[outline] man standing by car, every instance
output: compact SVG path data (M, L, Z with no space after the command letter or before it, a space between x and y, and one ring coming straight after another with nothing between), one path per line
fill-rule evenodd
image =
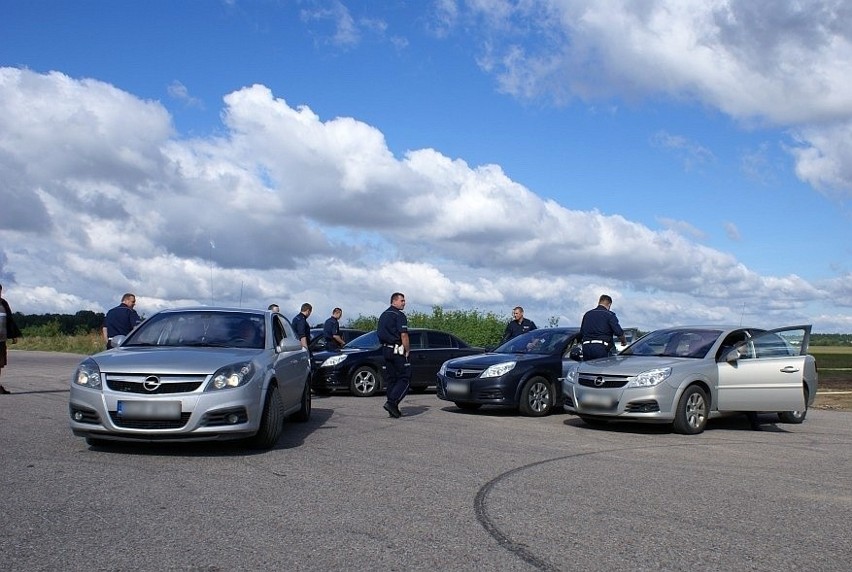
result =
M396 292L390 297L391 306L383 312L379 318L377 328L377 334L382 347L385 364L384 373L386 384L386 402L383 407L391 417L399 419L402 415L398 405L405 396L409 388L411 373L411 367L408 360L410 351L407 318L403 312L406 301L403 293Z
M13 344L17 342L17 338L21 336L21 332L13 318L11 309L7 301L2 298L2 285L0 285L0 374L7 363L7 340L11 340ZM7 394L12 393L0 385L0 394Z
M324 322L323 329L323 336L326 340L326 350L336 350L341 348L346 343L340 333L339 320L342 316L342 309L338 307L333 309L331 316Z
M612 347L614 337L619 337L622 346L626 345L626 338L615 313L610 310L612 299L609 295L604 294L599 297L598 307L586 312L582 319L580 334L582 341L583 360L585 361L608 356Z
M103 322L102 331L103 337L106 344L106 349L112 348L112 338L119 335L128 335L142 320L134 308L136 303L136 296L132 293L125 293L122 297L120 304L108 311Z
M505 329L501 344L506 342L520 335L537 329L536 325L531 320L524 318L524 311L522 307L518 306L513 309L512 314L513 318L507 325Z
M310 326L308 325L307 318L312 314L312 305L308 303L303 303L301 306L300 312L292 319L292 325L297 338L299 339L301 346L307 350L311 339L310 334Z

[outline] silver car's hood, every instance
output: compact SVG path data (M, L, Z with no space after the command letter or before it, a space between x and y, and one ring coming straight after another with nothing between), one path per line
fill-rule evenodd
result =
M102 372L139 373L159 373L163 372L211 374L223 366L242 361L250 361L265 350L233 348L146 347L130 347L115 349L91 356Z
M585 373L619 375L632 376L653 369L669 367L675 367L685 364L698 364L704 360L693 358L663 357L651 356L640 356L632 355L626 356L616 355L587 362L583 362L579 365L578 372Z

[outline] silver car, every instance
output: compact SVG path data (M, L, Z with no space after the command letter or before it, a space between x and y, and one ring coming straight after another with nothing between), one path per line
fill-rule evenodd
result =
M148 318L126 337L118 336L112 341L115 348L89 357L80 363L71 381L69 408L71 429L75 435L84 437L91 446L108 441L160 442L243 439L253 448L271 448L282 434L284 418L291 416L300 421L307 421L311 415L310 361L308 352L301 347L288 321L280 314L257 310L199 307L161 311Z
M671 424L677 433L696 434L704 430L708 419L730 412L777 412L781 422L801 423L816 394L818 379L815 359L807 353L811 325L803 325L767 331L755 328L706 326L667 328L645 335L617 355L584 362L566 360L563 364L563 390L566 408L592 426L617 419Z

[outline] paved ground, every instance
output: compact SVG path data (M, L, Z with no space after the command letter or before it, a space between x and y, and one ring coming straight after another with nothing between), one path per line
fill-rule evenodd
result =
M774 424L768 415L766 431L751 432L744 417L714 421L701 436L680 436L659 428L631 424L596 431L566 413L534 420L495 410L463 413L429 393L410 396L403 404L404 419L392 421L381 409L382 400L338 396L314 399L314 416L308 424L289 424L276 449L258 454L227 445L144 446L91 449L67 427L67 384L79 356L36 352L12 352L1 382L15 393L0 397L2 518L0 568L7 570L510 570L847 570L852 553L849 519L852 500L852 412L812 410L803 425Z

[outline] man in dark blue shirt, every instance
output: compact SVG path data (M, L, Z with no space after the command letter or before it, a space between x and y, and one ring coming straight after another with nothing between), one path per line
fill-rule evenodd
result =
M303 348L308 349L311 340L310 333L310 326L308 325L307 318L312 314L312 306L308 303L302 303L300 311L291 322L297 339L299 339L300 343Z
M518 306L513 309L512 314L513 318L506 326L501 343L504 343L520 335L537 329L535 324L531 320L524 318L524 311L522 307Z
M610 311L612 300L610 296L605 294L600 296L597 307L585 313L582 320L580 334L582 341L583 360L585 361L608 356L613 345L613 337L619 337L622 346L626 345L626 339L623 331L614 312Z
M402 416L399 404L408 392L411 374L411 367L409 362L410 344L408 330L407 318L403 312L406 301L403 293L396 292L391 297L391 306L383 312L379 318L377 328L377 334L382 346L384 361L384 377L386 384L386 402L383 407L391 417L398 418Z
M135 310L136 298L133 293L125 293L122 297L120 304L108 311L105 317L102 328L102 332L107 349L112 348L112 338L119 335L126 335L142 321L138 314Z
M339 349L346 343L340 333L339 320L342 316L342 308L336 307L332 312L331 316L324 322L323 329L323 336L326 341L326 349L331 350Z

